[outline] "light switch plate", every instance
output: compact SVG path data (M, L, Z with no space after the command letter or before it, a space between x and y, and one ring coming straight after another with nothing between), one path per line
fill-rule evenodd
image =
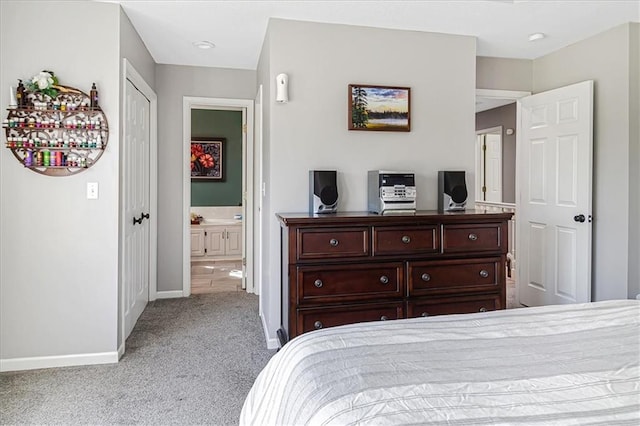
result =
M98 183L96 182L88 182L87 185L87 199L98 199Z

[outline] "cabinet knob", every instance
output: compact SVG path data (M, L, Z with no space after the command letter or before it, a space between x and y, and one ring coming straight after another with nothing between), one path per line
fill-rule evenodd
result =
M339 242L337 239L333 238L330 241L330 245L334 247L338 246Z
M421 277L422 280L426 282L430 281L431 279L431 278L430 274L426 273L423 273Z
M422 312L421 317L427 317L429 316L428 312Z
M323 284L322 280L318 279L317 278L314 282L314 284L317 288L321 288L323 285Z
M479 273L480 276L484 278L487 278L489 275L488 271L483 269Z
M481 307L479 310L479 312L487 312L487 309L485 307Z
M317 321L314 323L314 327L316 330L324 328L323 327L323 325L321 321Z
M473 233L471 233L468 235L468 239L472 241L476 241L478 238L477 234Z
M380 277L379 281L383 284L387 284L389 282L389 278L386 276L384 275Z
M409 236L405 235L406 236L403 236L401 240L402 240L403 243L407 244L411 242L411 238Z
M380 320L383 321L389 320L388 319L388 317L384 315L382 316L381 316Z

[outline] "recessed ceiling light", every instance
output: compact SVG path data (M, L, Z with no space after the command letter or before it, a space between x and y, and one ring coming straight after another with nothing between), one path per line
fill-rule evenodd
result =
M547 36L546 35L542 33L532 33L534 34L529 35L528 40L531 41L535 41L543 39Z
M215 44L211 43L213 42L205 41L195 41L197 42L193 42L193 45L201 49L210 49L215 47Z

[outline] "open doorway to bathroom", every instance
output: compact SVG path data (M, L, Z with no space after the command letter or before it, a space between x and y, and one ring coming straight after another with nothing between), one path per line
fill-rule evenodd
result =
M195 109L191 110L191 170L192 168L190 213L191 219L191 294L200 294L243 290L242 244L244 239L242 230L243 126L243 115L241 110Z
M184 169L183 194L183 294L233 291L259 294L259 287L254 285L254 194L254 144L253 128L254 112L254 100L191 97L183 97L183 165ZM191 171L202 166L208 170ZM191 221L194 217L199 220Z

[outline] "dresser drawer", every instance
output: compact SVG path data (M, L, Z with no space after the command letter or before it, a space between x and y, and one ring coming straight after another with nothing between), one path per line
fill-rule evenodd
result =
M404 302L396 302L394 303L362 304L363 305L347 305L338 307L306 309L298 309L297 314L297 322L298 334L318 329L360 322L387 320L402 318L404 317L403 308Z
M434 294L448 294L475 291L497 291L501 280L500 269L502 262L500 257L491 258L435 261L408 262L408 296L416 296Z
M395 255L429 253L436 253L440 250L439 243L439 237L438 226L432 226L400 227L374 227L373 232L373 255Z
M369 256L369 227L351 227L349 228L333 228L299 229L297 233L297 260L313 259L338 258L360 258Z
M499 295L483 295L479 296L472 296L449 298L440 300L436 299L419 299L407 302L407 318L423 317L430 316L450 314L461 314L479 312L492 311L502 309Z
M402 298L405 293L403 263L398 262L386 263L310 266L300 266L296 268L297 280L297 303L302 304L308 304L326 302L336 302L366 300L377 298Z
M443 239L442 244L444 253L468 252L501 251L502 247L502 226L499 222L489 224L465 224L443 225Z

